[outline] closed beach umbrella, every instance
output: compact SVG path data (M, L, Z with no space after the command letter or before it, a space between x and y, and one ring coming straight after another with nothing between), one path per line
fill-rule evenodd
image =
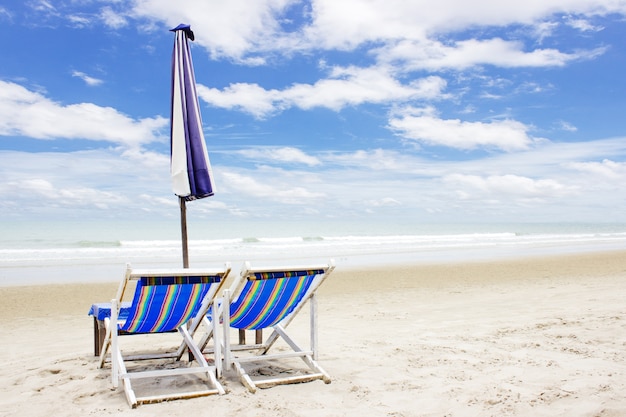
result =
M187 230L186 219L186 202L214 195L213 177L202 127L202 122L196 90L195 77L188 40L194 41L194 36L189 25L182 24L172 30L176 35L172 58L171 113L171 175L174 193L179 197L181 216L182 248L183 252L183 267L188 268Z

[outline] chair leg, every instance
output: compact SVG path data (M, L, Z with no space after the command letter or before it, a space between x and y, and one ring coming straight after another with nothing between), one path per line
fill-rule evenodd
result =
M100 347L101 349L100 336L98 326L98 321L96 317L94 315L93 319L94 335L94 356L100 357Z
M222 350L222 338L220 334L221 329L219 325L220 319L220 312L218 308L218 300L215 298L211 314L212 316L212 322L216 324L213 326L214 356L214 361L216 369L217 378L221 378L223 373Z
M310 306L310 341L311 349L313 353L313 360L318 360L318 340L317 317L317 300L314 293L309 300Z
M117 388L119 383L119 368L123 361L119 348L117 334L117 319L118 315L117 306L117 300L113 299L111 305L111 319L108 327L109 329L107 333L111 332L110 333L111 341L111 366L112 384L114 388ZM115 326L115 329L111 329L112 326Z
M131 385L131 382L129 378L123 378L122 382L126 398L128 403L131 407L133 409L137 408L138 404L138 402Z
M109 318L105 318L104 321L106 332L105 330L105 335L104 340L100 349L100 355L98 368L103 368L105 364L107 354L110 347L111 335L111 321Z
M262 329L259 329L255 330L255 343L258 344L262 344L263 342L263 331ZM241 345L245 345L246 343L246 330L244 329L240 329L238 330L239 340L239 344Z
M224 353L224 363L223 367L227 370L230 370L232 363L230 341L230 291L226 290L224 293L224 297L223 308L221 317L223 325L223 329Z
M257 389L256 385L249 376L245 370L240 363L236 362L234 362L234 366L242 384L247 388L249 392L254 393L255 393Z
M119 379L123 380L122 381L122 386L124 390L125 396L129 405L134 409L138 406L138 401L133 389L130 378L128 377L126 368L124 364L123 357L120 351L118 350L116 351L112 351L112 365L115 361L117 370L116 373L114 387L117 388L119 383Z

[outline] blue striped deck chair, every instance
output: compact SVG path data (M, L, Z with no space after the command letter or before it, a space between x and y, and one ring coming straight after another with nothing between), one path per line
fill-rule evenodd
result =
M321 379L326 383L332 382L329 376L318 364L317 310L316 291L334 269L334 263L332 259L328 264L273 268L251 268L249 263L245 264L238 279L234 282L230 289L225 291L223 307L224 341L224 369L228 370L234 367L242 383L253 393L259 388L265 388L277 385L305 382ZM300 347L285 330L307 302L310 304L310 348L306 350ZM249 330L271 329L271 333L264 340L257 337L256 344L231 345L230 340L230 329ZM306 365L296 368L289 358L301 358ZM282 351L270 350L279 339L285 342Z
M116 389L121 381L129 405L133 408L140 404L226 393L217 379L215 374L221 374L221 362L220 343L217 343L215 365L210 365L189 332L188 327L197 326L217 303L216 298L231 268L227 263L222 269L182 269L134 270L128 266L123 280L118 290L116 298L111 301L111 317L104 319L106 330L105 342L101 354L100 367L104 366L106 353L110 347L111 355L112 384ZM198 375L203 389L181 392L170 392L153 395L138 396L130 381L137 379L160 379L193 374ZM119 335L151 335L177 332L182 338L182 344L177 337L176 347L166 352L122 352ZM135 282L135 290L131 305L126 309L123 317L119 317L121 301L131 282ZM180 345L189 351L189 361L182 360ZM139 367L135 362L132 370L126 365L139 360L145 360ZM152 343L141 344L142 347ZM151 389L143 387L144 391Z

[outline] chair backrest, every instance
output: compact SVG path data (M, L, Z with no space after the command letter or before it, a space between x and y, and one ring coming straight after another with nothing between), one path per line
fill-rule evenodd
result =
M155 333L171 331L176 329L196 316L203 307L208 307L208 303L203 302L208 295L213 297L223 282L225 274L197 275L167 275L154 276L140 276L138 279L132 304L129 310L128 317L120 329L132 333Z
M299 304L306 301L306 296L315 290L328 271L328 268L306 270L266 271L251 271L244 273L245 277L244 285L240 292L236 294L236 299L230 306L231 327L242 329L260 329L270 327L280 322L293 312Z

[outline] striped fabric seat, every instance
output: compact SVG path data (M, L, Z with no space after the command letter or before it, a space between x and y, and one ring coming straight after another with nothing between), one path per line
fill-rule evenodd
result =
M324 270L309 270L307 271L289 271L256 273L250 276L243 289L239 298L231 304L231 327L241 329L261 329L270 327L280 322L292 312L306 294L317 275L324 273Z
M170 277L142 277L138 280L132 304L126 321L119 326L120 330L132 333L148 333L167 332L176 329L196 316L203 300L212 284L220 282L221 276L174 276Z

